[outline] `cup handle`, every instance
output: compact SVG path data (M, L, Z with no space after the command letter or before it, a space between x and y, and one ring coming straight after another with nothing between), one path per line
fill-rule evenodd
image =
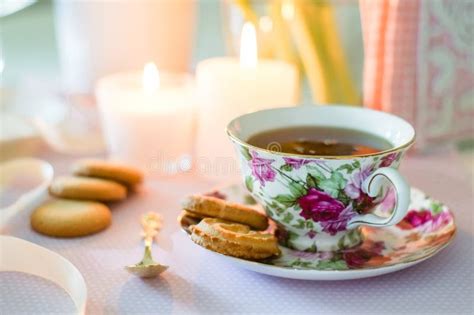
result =
M406 181L396 169L388 167L384 167L376 170L364 181L363 186L370 197L376 197L380 192L385 182L388 181L394 188L396 192L396 201L395 208L391 216L387 218L371 214L359 215L353 218L348 224L347 228L354 228L360 225L366 225L378 227L390 226L399 223L404 218L407 213L410 201L410 187Z

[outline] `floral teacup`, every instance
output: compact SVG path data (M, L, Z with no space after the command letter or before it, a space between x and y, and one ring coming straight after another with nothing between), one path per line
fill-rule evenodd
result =
M412 126L401 118L386 113L365 109L333 105L329 106L303 106L265 110L244 115L232 120L226 130L236 148L245 185L258 202L263 205L268 216L279 225L278 234L281 244L301 251L329 251L352 247L361 242L358 226L363 225L382 227L394 225L401 221L406 214L409 203L410 193L409 186L397 170L400 161L405 152L414 142L415 132ZM391 149L371 154L343 156L321 156L292 154L280 152L278 143L274 143L265 148L254 147L246 142L253 135L267 130L302 126L312 126L353 129L369 133L387 140L392 145ZM387 201L389 192L396 201L390 214L385 216L372 213L376 207Z

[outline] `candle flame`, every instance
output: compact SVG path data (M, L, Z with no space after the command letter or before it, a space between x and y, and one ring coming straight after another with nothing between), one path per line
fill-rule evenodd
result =
M282 15L284 19L289 21L293 19L294 17L295 9L293 3L287 0L288 1L283 2L282 6L281 7L281 15Z
M240 56L240 63L241 67L245 67L252 68L256 67L257 63L258 55L257 46L256 31L254 26L250 22L246 22L243 27L241 35Z
M152 94L159 89L160 85L160 79L159 72L155 64L151 62L147 63L144 67L143 76L143 88L146 94Z

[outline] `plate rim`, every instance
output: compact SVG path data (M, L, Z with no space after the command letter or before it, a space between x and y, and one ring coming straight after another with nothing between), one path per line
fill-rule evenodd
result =
M188 236L189 241L196 246L221 258L229 261L247 270L263 274L291 279L308 280L321 280L325 281L336 280L348 280L353 279L368 278L390 273L405 269L413 266L433 257L452 243L457 233L457 229L455 225L455 231L449 241L444 244L435 251L428 255L411 261L401 262L386 266L376 267L361 269L329 270L305 269L300 269L266 264L262 262L247 260L236 257L226 255L210 250L195 243L191 240L188 233L182 229L182 232ZM330 276L333 275L343 276L339 279L320 278L317 276ZM264 270L278 271L274 273L266 272ZM284 273L288 273L289 275L275 274L279 272ZM300 277L300 275L310 276L308 277Z

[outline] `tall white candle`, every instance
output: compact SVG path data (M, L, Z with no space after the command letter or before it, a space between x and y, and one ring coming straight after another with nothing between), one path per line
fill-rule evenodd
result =
M96 91L97 98L103 124L103 130L109 151L109 155L112 159L130 163L152 174L166 174L189 170L191 161L190 157L192 145L193 111L194 91L192 77L187 74L159 73L154 64L147 64L143 72L131 73L121 73L105 77L99 80Z
M242 31L241 42L240 59L228 57L213 58L202 61L197 66L196 75L198 102L198 127L196 149L197 170L200 174L210 178L225 179L225 176L235 172L236 165L232 147L225 133L225 127L230 120L242 114L267 108L294 105L298 103L298 74L295 66L282 61L272 60L257 60L257 46L254 26L247 22Z

